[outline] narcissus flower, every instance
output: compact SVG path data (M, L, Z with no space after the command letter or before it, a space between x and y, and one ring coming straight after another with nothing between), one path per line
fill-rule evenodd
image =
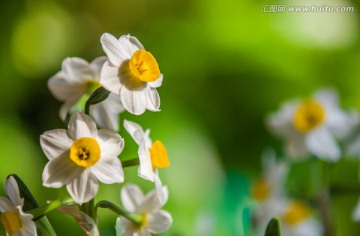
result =
M153 111L159 111L160 103L160 98L156 88L161 87L163 76L160 72L158 64L156 60L152 54L144 49L143 45L135 37L128 35L124 35L117 39L112 34L104 33L101 38L101 43L104 51L108 57L108 61L106 61L101 71L101 77L100 82L102 86L113 93L118 94L124 107L131 113L137 115L144 113L146 109Z
M59 113L62 120L65 120L67 112L73 109L83 111L84 107L86 101L95 90L101 86L99 82L101 69L104 63L108 59L105 57L99 57L95 59L90 63L80 58L74 57L72 58L68 58L63 61L61 71L57 73L49 79L48 84L49 90L51 91L55 98L64 103L60 109ZM106 128L114 130L118 130L118 117L119 113L125 110L120 101L119 96L111 93L107 99L90 107L90 114L100 127Z
M347 113L340 109L336 92L330 89L318 90L311 98L300 100L291 101L283 105L277 113L271 115L268 120L268 124L273 132L284 139L287 153L290 158L302 158L313 155L323 160L333 162L337 161L341 157L341 152L336 139L342 139L350 132L354 125L354 118L352 114Z
M6 235L13 236L13 235L20 236L32 236L37 235L36 227L35 224L32 220L33 216L29 214L23 212L22 208L24 204L24 200L20 196L19 188L16 181L14 177L10 176L5 183L5 190L9 198L0 197L0 201L1 221L6 231Z
M267 225L272 218L278 216L281 212L284 207L286 197L285 194L285 185L289 169L285 162L276 160L276 156L274 151L269 149L263 153L262 162L263 160L263 174L261 178L255 181L251 187L252 198L256 201L256 205L254 209L253 216L253 222L255 226L255 231L259 234L263 234L265 230Z
M320 223L317 219L313 217L311 210L305 203L300 201L295 200L293 201L289 201L286 205L281 216L282 220L282 235L287 236L304 236L302 235L311 236L321 236L323 229Z
M155 185L160 201L164 201L164 198L162 188L162 184L158 172L158 168L165 168L170 166L170 164L165 146L158 140L153 143L149 136L150 130L143 131L142 127L134 122L124 120L124 126L127 131L132 137L139 146L138 152L140 163L138 171L138 175L143 178L150 181L155 182Z
M90 200L97 194L98 188L98 180L106 184L119 183L124 182L124 176L122 166L118 156L122 151L124 146L124 142L120 135L113 131L103 129L97 130L95 122L88 116L82 113L76 112L71 116L67 130L59 129L48 131L41 135L40 140L42 149L49 160L43 172L43 185L47 187L58 188L66 185L68 191L72 197L77 203L81 204Z
M160 202L157 196L157 194L154 190L145 195L144 195L139 187L135 185L129 184L122 188L121 193L121 198L124 208L130 212L138 214L142 216L142 220L140 224L137 224L128 220L126 217L120 216L122 224L122 230L123 236L148 236L152 234L156 234L164 232L171 226L173 220L171 215L167 211L159 209L167 202L168 196L168 191L166 187L162 187L160 191L163 191L164 198L164 202Z

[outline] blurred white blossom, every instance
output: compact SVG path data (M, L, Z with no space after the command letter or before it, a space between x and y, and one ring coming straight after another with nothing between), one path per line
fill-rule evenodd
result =
M337 93L331 89L318 90L311 98L300 100L294 100L286 103L281 107L279 111L269 116L267 121L270 128L273 133L284 139L286 152L289 157L294 159L305 158L312 155L326 161L333 162L337 161L341 155L341 150L336 140L345 138L355 126L357 120L353 113L349 113L342 110L338 103Z

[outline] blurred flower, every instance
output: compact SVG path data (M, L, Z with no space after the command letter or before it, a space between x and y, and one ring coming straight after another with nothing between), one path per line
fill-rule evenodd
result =
M115 94L119 94L123 105L130 113L137 115L144 113L146 109L153 111L159 111L160 103L160 98L156 88L161 86L163 77L160 71L156 60L150 52L146 51L141 43L135 37L128 35L124 35L117 39L112 35L107 33L104 33L101 38L101 43L104 50L108 57L108 61L106 61L101 71L101 77L100 82L103 87Z
M120 135L113 131L104 129L97 130L95 122L88 116L82 113L76 112L71 116L67 130L59 129L48 131L41 135L40 140L42 149L49 160L43 171L43 185L47 187L59 188L66 185L68 191L72 197L77 203L81 204L90 200L97 194L98 188L98 180L106 184L119 183L124 182L124 176L121 163L117 156L123 151L124 142Z
M139 146L138 152L140 163L138 171L138 175L143 178L150 181L155 182L155 186L158 193L159 198L161 202L165 201L162 189L162 183L159 177L158 168L165 168L170 166L170 164L166 150L163 144L158 140L153 143L149 136L150 130L143 131L142 127L134 122L124 120L124 126L127 131L132 137Z
M105 57L99 57L95 59L90 63L80 58L74 57L65 59L62 64L62 70L50 78L48 82L48 86L55 98L64 103L60 109L59 113L62 120L65 120L66 114L79 102L84 104L79 104L80 108L78 110L83 111L84 107L86 101L95 90L101 86L99 82L101 69L104 63L108 59ZM108 128L114 130L118 130L118 114L125 110L120 101L120 98L114 94L110 94L107 99L90 107L90 114L100 127Z
M251 188L252 196L257 202L253 213L253 217L255 226L255 231L259 234L263 234L268 223L273 217L279 216L284 208L286 196L284 191L288 173L289 169L285 162L281 161L277 161L275 154L273 150L266 150L263 155L263 174L262 178L254 182Z
M282 235L285 236L322 236L322 227L319 221L312 216L310 208L304 203L300 201L290 201L286 206L282 215Z
M336 141L337 138L343 138L348 135L354 126L355 122L353 114L347 113L341 110L338 103L338 98L336 92L330 89L324 89L316 92L312 98L306 99L301 101L297 100L285 103L277 113L271 115L267 121L272 131L277 135L285 139L286 150L289 157L294 158L303 158L309 155L313 155L323 160L334 162L340 158L341 152Z
M139 225L133 222L122 216L120 217L122 224L122 230L123 236L127 236L148 235L161 233L166 231L171 225L173 220L171 215L166 211L159 209L167 202L168 196L168 192L167 187L162 187L163 194L165 198L165 202L160 202L157 196L157 192L153 190L144 196L141 190L138 186L129 184L122 188L121 194L121 198L124 208L130 212L138 214L142 216L142 221Z
M27 235L32 236L37 234L35 223L32 221L33 215L29 214L23 212L22 208L24 204L24 200L20 196L19 188L16 181L14 177L10 176L5 183L5 190L9 198L9 199L4 197L0 197L0 201L1 221L6 231L6 234L11 236L14 235Z

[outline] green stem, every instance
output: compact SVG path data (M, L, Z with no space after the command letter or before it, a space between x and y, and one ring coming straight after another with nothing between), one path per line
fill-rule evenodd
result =
M99 202L95 205L96 212L98 207L102 208L106 208L112 211L117 214L125 217L134 223L139 225L140 224L142 223L143 219L143 218L141 215L129 212L123 208L105 200L103 200Z
M80 206L80 210L89 216L96 222L96 211L94 205L94 199L93 199L88 202L84 203Z
M127 161L122 161L122 167L125 168L125 167L138 166L140 164L139 159L140 158L133 158L135 159L125 160Z
M69 198L63 198L65 199L61 199L53 201L49 204L45 206L39 207L28 211L26 212L32 215L33 215L34 220L36 220L45 214L53 210L54 210L63 205L68 205L73 204L75 203L73 199Z

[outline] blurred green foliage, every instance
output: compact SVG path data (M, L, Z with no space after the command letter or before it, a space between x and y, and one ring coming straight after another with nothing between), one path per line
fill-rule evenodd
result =
M40 204L67 194L65 189L47 189L41 186L41 173L47 161L39 146L39 135L47 130L64 127L58 116L59 103L51 95L46 86L48 78L60 70L63 58L77 56L90 60L103 54L99 40L102 33L108 32L118 37L129 33L137 37L156 58L164 75L164 84L159 90L162 104L160 113L153 114L149 112L140 117L125 114L121 116L121 123L124 118L140 122L144 128L150 128L152 139L162 139L167 147L172 165L161 173L164 183L169 186L170 199L165 208L173 214L174 224L165 235L195 235L202 230L202 220L214 235L235 235L244 231L237 229L240 221L249 228L249 212L239 216L238 208L248 193L250 179L260 174L260 158L263 148L272 146L280 150L281 142L269 135L264 124L265 116L278 107L281 102L298 96L309 95L317 88L328 86L338 89L344 107L360 107L360 63L358 2L332 1L344 5L355 4L355 11L350 13L263 13L262 8L265 4L308 5L325 3L319 0L264 0L260 1L240 0L171 0L118 0L90 1L72 0L20 0L14 1L4 0L0 8L0 106L1 110L0 125L0 179L4 182L7 174L16 173L27 183ZM355 191L337 191L332 200L336 226L336 235L358 235L360 228L358 224L351 222L350 214L360 193L357 178L357 165L350 161L344 161L332 169L333 180L335 186L347 186ZM53 211L49 217L59 235L78 235L81 231L69 217ZM306 162L294 167L288 186L291 193L294 188L306 189L310 180L303 179ZM114 235L115 215L102 210L99 214L101 235ZM101 186L96 200L106 199L120 204L119 193L121 185ZM154 186L136 177L137 168L128 168L126 172L126 181L141 184L144 190L148 191ZM122 129L120 133L125 137L126 146L122 159L132 158L136 153L136 146ZM4 195L2 187L0 193Z

